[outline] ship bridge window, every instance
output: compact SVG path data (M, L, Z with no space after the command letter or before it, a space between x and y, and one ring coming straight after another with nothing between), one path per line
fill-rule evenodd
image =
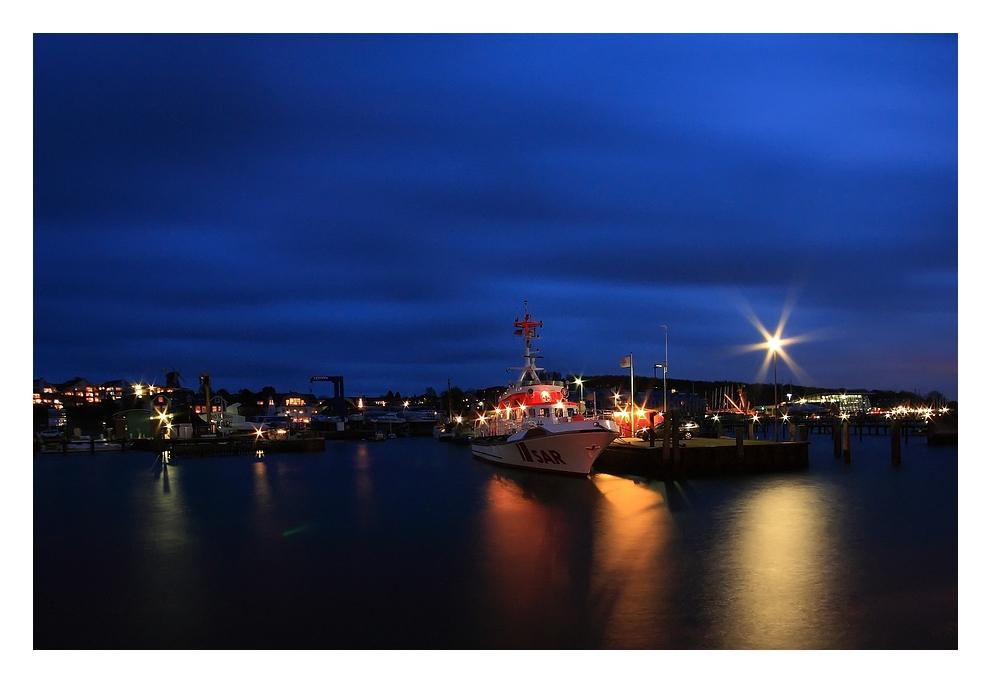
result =
M529 415L532 419L532 417L536 417L536 413L535 409L531 408L530 410L529 408Z
M541 408L540 411L540 416L543 417L549 417L550 415L550 408Z
M556 409L555 410L555 417L559 418L563 418L564 416L564 409L558 408Z

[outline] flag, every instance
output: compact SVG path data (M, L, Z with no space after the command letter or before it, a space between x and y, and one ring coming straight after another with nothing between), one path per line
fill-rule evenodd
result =
M632 364L632 354L622 359L620 364L622 368L630 368Z

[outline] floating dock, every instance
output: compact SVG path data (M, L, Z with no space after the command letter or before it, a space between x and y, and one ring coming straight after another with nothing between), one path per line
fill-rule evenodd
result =
M710 438L700 437L678 442L677 446L666 449L657 441L653 447L646 441L636 438L620 438L607 447L594 463L593 472L666 480L807 470L809 466L809 441L795 441L739 440L731 438Z

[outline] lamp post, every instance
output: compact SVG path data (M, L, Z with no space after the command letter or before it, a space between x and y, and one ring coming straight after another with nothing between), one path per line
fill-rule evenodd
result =
M663 377L665 381L664 384L665 389L663 399L664 397L664 412L666 415L666 372L667 366L666 362L664 363L654 363L654 383L656 388L656 368L663 368Z
M574 383L579 387L580 395L580 403L582 406L582 411L584 415L584 410L583 387L583 379L576 377Z
M664 403L663 407L664 411L665 421L667 418L667 400L666 377L666 373L668 366L668 325L660 325L664 328L665 336L665 356L663 376Z
M778 351L781 347L781 340L778 336L768 339L767 344L768 348L772 351L773 359L774 387L774 412L773 416L775 431L775 441L779 441L778 416L778 397L777 374L777 357Z

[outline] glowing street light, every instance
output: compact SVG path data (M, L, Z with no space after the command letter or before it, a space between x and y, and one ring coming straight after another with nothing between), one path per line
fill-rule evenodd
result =
M668 325L660 325L664 328L665 334L665 357L663 375L664 404L663 407L665 420L667 420L667 400L666 377L666 373L668 366Z
M775 441L779 441L778 414L779 409L778 404L777 364L777 356L778 352L781 348L781 340L779 336L775 336L767 339L767 347L772 352L773 356L774 388L774 415Z

